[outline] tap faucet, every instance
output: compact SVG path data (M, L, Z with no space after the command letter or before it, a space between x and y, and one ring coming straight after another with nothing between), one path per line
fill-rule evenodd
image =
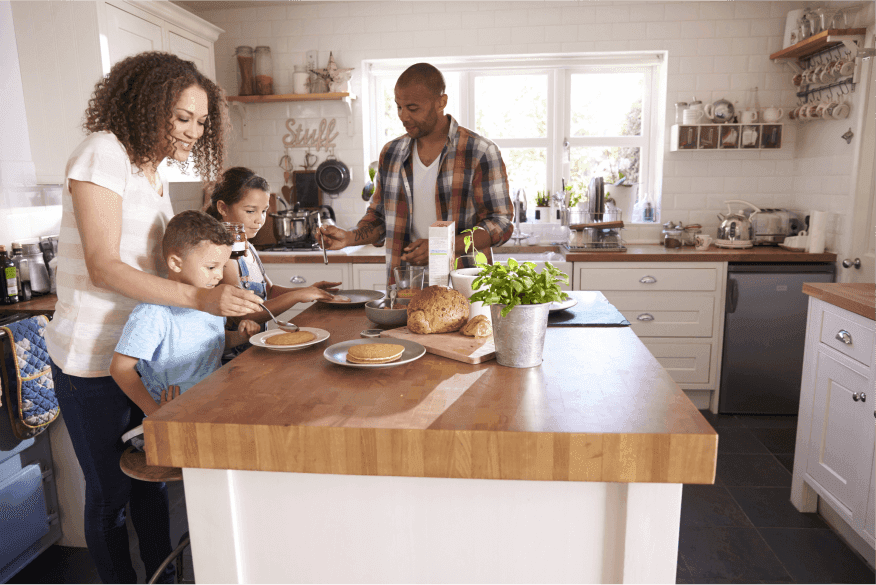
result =
M519 245L521 241L529 239L529 235L522 233L520 229L520 221L523 210L525 192L522 188L518 188L515 192L515 198L513 203L515 212L514 224L515 224L514 230L510 238L515 244Z

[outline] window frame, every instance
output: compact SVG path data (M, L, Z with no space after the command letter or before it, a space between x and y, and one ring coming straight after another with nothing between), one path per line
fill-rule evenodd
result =
M524 55L435 58L428 59L445 74L459 73L458 96L448 95L449 100L457 99L460 124L475 131L475 98L474 85L476 77L516 74L547 74L547 136L543 138L489 138L501 148L546 148L546 189L551 193L561 190L563 181L570 182L570 155L572 147L615 146L634 146L640 148L640 193L649 193L660 209L662 198L662 165L665 137L667 58L666 51L651 51L605 54ZM642 115L642 136L596 137L571 137L571 75L579 73L604 73L642 71L645 75ZM363 103L363 149L370 160L376 160L385 143L379 137L381 109L381 82L392 82L414 59L380 59L363 61L363 94L368 97Z

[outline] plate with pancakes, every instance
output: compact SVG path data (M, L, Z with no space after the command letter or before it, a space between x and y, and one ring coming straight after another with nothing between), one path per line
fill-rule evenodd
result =
M334 294L333 299L329 301L323 300L317 301L327 305L338 306L361 306L370 301L384 299L384 293L372 290L362 289L356 289L352 290L340 290Z
M277 329L273 329L259 333L251 337L249 341L252 345L263 348L281 351L288 351L295 350L319 343L329 338L330 334L328 331L319 328L301 327L298 331L291 333Z
M409 340L372 338L374 339L356 339L335 344L327 348L324 353L324 357L329 361L339 365L368 368L397 366L411 362L423 356L426 352L426 348L420 344Z

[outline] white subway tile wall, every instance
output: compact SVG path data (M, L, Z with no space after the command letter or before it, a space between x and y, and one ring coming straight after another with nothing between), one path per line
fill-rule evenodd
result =
M319 66L324 66L331 50L340 67L354 67L351 92L362 92L362 59L405 58L415 62L429 57L587 51L668 50L667 128L674 120L674 102L697 98L707 103L724 97L744 107L750 89L757 86L759 105L792 108L797 102L790 69L769 59L769 54L781 48L787 11L807 5L803 2L685 2L601 3L589 7L576 2L302 2L283 7L273 6L199 11L199 15L228 31L216 43L217 78L230 94L235 93L232 57L236 45L271 45L275 61L275 92L291 93L291 66L305 63L306 50L319 50ZM664 142L662 220L703 223L705 231L715 234L725 199L744 199L764 207L783 206L802 213L818 208L836 214L826 246L831 250L838 232L850 225L852 148L837 139L842 122L815 123L799 127L785 118L783 147L780 151L668 152L668 129ZM283 184L279 167L286 117L314 129L322 117L338 119L337 156L351 167L353 177L348 190L329 202L335 207L341 226L352 227L361 216L367 204L360 197L366 166L362 135L362 99L353 103L353 137L348 136L343 106L335 102L248 107L248 140L236 128L231 153L231 163L250 166L265 176L276 190ZM657 242L658 228L631 225L625 235L630 242ZM303 150L295 149L292 158L298 167L303 163ZM232 114L234 124L240 127L240 116Z

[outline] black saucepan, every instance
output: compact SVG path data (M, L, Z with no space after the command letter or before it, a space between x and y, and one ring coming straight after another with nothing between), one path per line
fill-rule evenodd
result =
M331 155L316 168L316 181L321 190L326 193L338 193L346 189L350 183L351 175L349 168L343 163Z

